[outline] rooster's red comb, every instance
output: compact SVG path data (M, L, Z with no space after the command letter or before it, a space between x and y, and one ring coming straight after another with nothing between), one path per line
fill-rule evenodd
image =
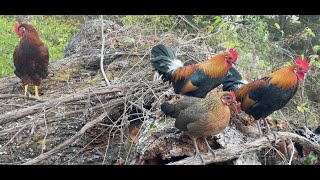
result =
M17 35L19 35L19 33L18 29L20 25L18 22L15 22L14 25L14 29Z
M234 62L236 62L238 57L238 52L233 48L232 47L229 51L229 52L232 56L234 60Z
M302 66L302 67L305 71L309 70L309 63L308 63L306 58L302 59L300 58L296 58L296 64L298 64Z
M236 96L234 92L233 91L229 91L229 94L232 96L233 100L236 100Z

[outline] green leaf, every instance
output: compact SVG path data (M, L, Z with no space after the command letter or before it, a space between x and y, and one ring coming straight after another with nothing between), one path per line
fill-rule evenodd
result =
M314 45L316 46L312 46L314 47L312 48L315 53L317 53L320 49L320 45Z
M130 37L126 37L123 42L125 45L130 45L134 43L134 41L135 43L134 38Z
M216 19L214 23L215 24L219 24L221 21L222 20L220 16L216 16L215 19Z
M310 153L306 158L304 161L304 164L307 165L311 165L315 164L316 160L317 162L318 156L318 155L314 153Z
M306 159L303 161L304 165L311 165L311 163L310 159Z
M263 39L264 41L268 41L269 34L267 33L265 33Z
M280 25L277 23L274 24L277 29L280 29Z
M301 24L301 22L296 20L293 20L292 23L297 24Z
M310 33L312 37L316 37L314 33L311 31L310 32Z
M311 35L313 37L315 37L315 35L312 30L313 29L311 29L308 27L305 28L306 33L304 34Z
M297 106L297 110L300 112L302 112L303 111L301 106Z
M290 62L291 61L287 62L285 66L291 66L293 64Z
M309 154L311 161L313 161L317 160L318 157L317 154L312 153L310 154Z

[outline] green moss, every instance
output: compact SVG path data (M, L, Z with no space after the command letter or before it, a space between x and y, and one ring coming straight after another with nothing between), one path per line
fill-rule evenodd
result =
M89 82L91 86L97 86L101 84L96 80L92 80Z
M161 125L162 125L166 123L166 118L162 118L164 119L161 119L158 121L160 126Z
M73 73L73 69L67 69L63 70L59 71L60 72L56 74L55 78L57 81L66 82L67 82L70 77Z
M124 147L126 155L128 155L130 150L130 146L131 147L133 142L129 139L126 139L125 144L124 142Z

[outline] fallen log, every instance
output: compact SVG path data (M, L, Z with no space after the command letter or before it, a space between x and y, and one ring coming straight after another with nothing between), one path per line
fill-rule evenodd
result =
M216 154L215 159L211 153L207 153L202 155L205 164L209 164L218 162L222 162L233 159L238 158L243 155L247 153L250 153L260 151L261 149L268 148L272 147L274 143L278 143L281 138L282 137L286 139L292 139L292 141L300 143L301 145L310 149L314 151L319 154L320 154L320 145L313 142L302 136L293 133L285 132L279 132L275 133L278 134L277 139L272 135L265 137L260 138L252 142L250 142L229 148L223 149L213 150ZM189 157L182 160L170 163L167 165L201 165L202 163L199 157Z

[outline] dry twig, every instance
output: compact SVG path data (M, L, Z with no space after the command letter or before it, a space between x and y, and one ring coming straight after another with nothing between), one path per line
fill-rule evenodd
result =
M100 65L102 76L103 74L104 80L105 80L107 85L109 86L111 85L107 77L106 76L104 69L103 61L104 57L104 47L105 41L104 30L103 15L101 15L101 34L102 40L101 55Z

